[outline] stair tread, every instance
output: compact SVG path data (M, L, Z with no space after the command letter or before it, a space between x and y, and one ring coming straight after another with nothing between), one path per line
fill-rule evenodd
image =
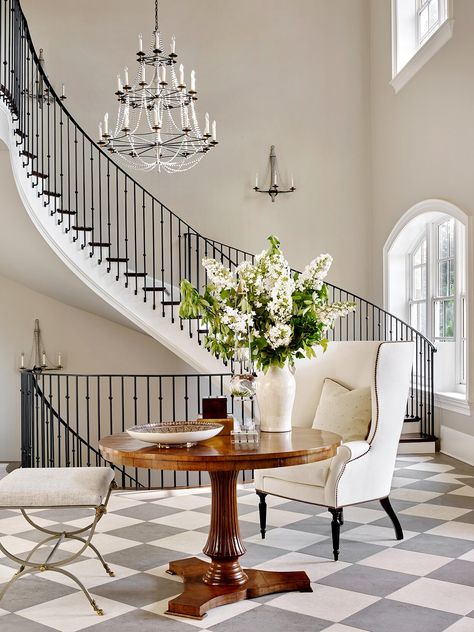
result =
M127 277L131 277L135 278L141 277L145 278L147 275L147 273L143 272L125 272L125 276Z
M151 291L162 292L166 291L166 287L160 286L156 286L154 287L143 287L142 289L146 292Z
M198 329L197 332L199 334L207 334L209 333L209 329Z
M128 262L129 260L129 258L121 257L108 257L105 259L109 262Z
M42 194L45 195L47 195L51 197L61 197L61 194L59 193L47 190L43 190Z
M20 156L24 156L32 160L36 158L36 157L37 156L32 153L25 150L21 150L23 151L20 151Z
M57 209L56 212L56 213L63 214L73 215L77 214L77 212L72 210L61 209Z
M26 138L27 135L18 128L16 129L15 129L14 133L22 138Z
M48 175L36 170L33 170L30 175L36 177L44 179L48 179Z
M162 300L162 305L167 306L180 305L180 302L182 301L176 300L167 300L163 301Z
M83 226L79 226L73 225L71 228L74 230L78 231L89 232L93 230L93 228L91 227Z
M428 435L421 433L403 433L400 438L400 442L432 442L438 439L433 435Z
M89 246L94 247L110 247L112 243L106 242L92 241L88 243Z

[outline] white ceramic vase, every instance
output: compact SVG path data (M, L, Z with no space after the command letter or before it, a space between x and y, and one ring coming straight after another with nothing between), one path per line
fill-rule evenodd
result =
M287 432L291 431L291 427L292 411L295 397L296 385L294 376L287 364L282 368L271 366L266 372L259 375L256 382L256 391L257 401L260 413L260 430L266 432Z

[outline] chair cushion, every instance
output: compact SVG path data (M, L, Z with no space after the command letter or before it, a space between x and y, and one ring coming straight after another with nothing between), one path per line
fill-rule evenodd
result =
M13 507L17 508L38 507L97 506L101 505L106 497L114 476L113 470L107 467L89 467L73 468L28 468L15 470L0 480L0 507Z
M371 419L371 390L369 386L351 390L332 379L326 378L313 422L313 428L334 432L342 436L344 442L361 440L365 440L369 431Z
M332 459L325 459L325 460L317 462L294 466L267 469L255 470L255 484L256 488L262 491L266 491L266 483L268 479L272 479L291 482L300 484L324 487L326 483Z

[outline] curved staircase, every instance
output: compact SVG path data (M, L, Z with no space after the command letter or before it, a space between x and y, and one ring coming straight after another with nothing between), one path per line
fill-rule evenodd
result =
M0 0L0 136L8 146L15 180L23 203L31 219L45 240L65 264L89 287L141 329L173 351L199 372L211 374L224 373L223 364L204 349L202 342L206 332L198 320L182 322L178 314L180 280L184 277L200 288L207 280L201 264L202 257L215 257L232 270L244 259L253 259L253 254L206 238L148 192L99 147L72 117L50 83L39 62L19 0ZM431 342L400 319L350 292L328 284L330 300L349 300L357 302L356 312L338 323L329 337L335 340L414 340L416 349L406 416L410 431L409 441L434 441L433 360L435 349Z

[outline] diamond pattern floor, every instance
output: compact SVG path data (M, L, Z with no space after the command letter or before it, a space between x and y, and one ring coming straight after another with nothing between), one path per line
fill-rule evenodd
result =
M340 562L332 562L329 514L325 509L269 497L267 540L260 539L256 496L250 485L238 491L241 528L247 549L244 564L271 570L306 570L312 582L313 593L290 593L273 595L214 609L201 621L165 616L168 599L180 593L180 580L165 573L168 561L201 552L208 529L210 501L209 490L177 492L117 492L111 497L109 512L101 522L94 540L117 575L109 578L90 553L67 567L83 581L105 612L104 618L95 616L85 599L68 578L49 572L19 580L0 602L0 632L76 632L84 630L95 632L148 632L165 629L169 632L211 631L216 632L236 632L257 627L262 632L358 632L474 632L474 468L443 455L398 457L393 484L392 503L405 529L405 540L396 542L391 524L377 502L346 509L342 533ZM0 510L0 538L18 553L28 550L38 537L15 511ZM72 511L36 511L41 524L79 526L84 522L84 510ZM14 564L0 556L0 585L11 577Z

